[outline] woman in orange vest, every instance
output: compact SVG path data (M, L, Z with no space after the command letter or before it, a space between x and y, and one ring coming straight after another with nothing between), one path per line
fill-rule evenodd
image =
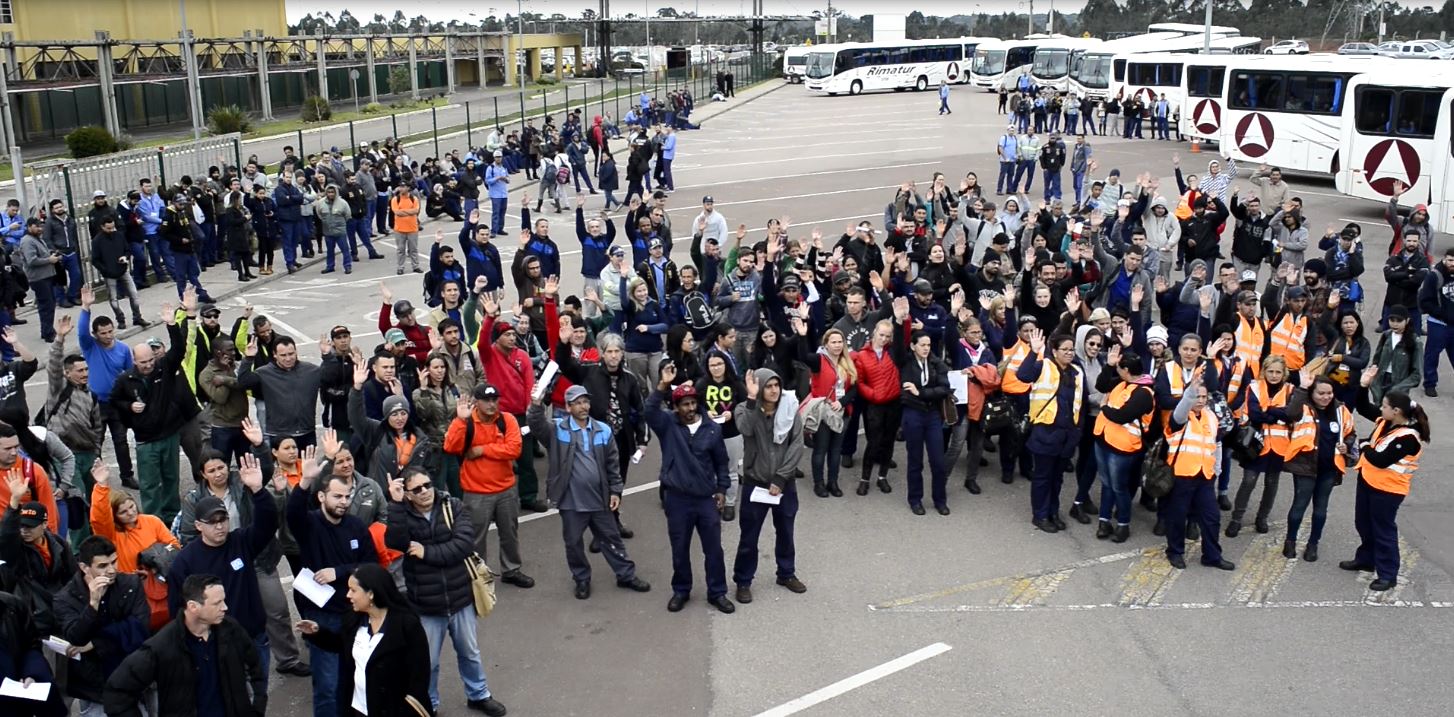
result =
M1184 395L1184 391L1194 378L1200 378L1204 386L1218 386L1220 381L1213 362L1204 356L1201 338L1198 334L1188 333L1180 335L1174 356L1161 365L1161 370L1153 372L1155 393L1158 409L1159 426L1165 427L1170 414ZM1150 510L1158 510L1156 501L1143 492L1141 499L1142 506ZM1165 531L1164 518L1158 511L1158 519L1153 529L1153 535L1163 535ZM1187 528L1192 540L1198 539L1198 526L1192 525Z
M1168 439L1166 459L1175 476L1172 491L1163 501L1167 543L1166 556L1172 567L1183 570L1186 566L1184 559L1187 521L1189 517L1200 527L1203 565L1229 571L1236 566L1223 558L1218 537L1220 513L1214 494L1214 483L1219 451L1217 439L1218 419L1209 406L1208 392L1202 384L1202 377L1196 376L1188 386L1177 405L1168 418Z
M1244 356L1236 351L1237 341L1234 329L1227 325L1220 325L1214 331L1216 338L1209 347L1213 364L1217 371L1219 384L1215 390L1225 398L1227 406L1234 416L1244 415L1248 391L1256 375L1252 368L1260 365L1260 355L1253 359L1250 365ZM1222 450L1217 483L1218 503L1221 510L1230 511L1233 507L1228 495L1232 470L1232 451Z
M1304 376L1291 402L1291 412L1301 417L1293 427L1292 448L1297 453L1284 465L1294 479L1294 495L1287 519L1287 531L1282 554L1289 559L1295 558L1298 533L1307 508L1311 502L1313 509L1311 529L1303 555L1304 561L1313 562L1318 559L1318 546L1326 518L1328 502L1333 487L1341 482L1350 456L1356 456L1355 433L1352 412L1335 399L1335 385L1328 378Z
M1400 563L1396 520L1398 509L1409 492L1412 475L1416 472L1423 447L1430 439L1429 420L1423 408L1403 392L1387 393L1378 407L1368 403L1366 390L1378 373L1378 367L1371 367L1362 374L1359 413L1377 420L1372 434L1362 445L1357 467L1359 474L1355 504L1355 525L1361 541L1353 559L1340 562L1339 568L1352 571L1376 571L1378 577L1369 584L1370 591L1387 591L1396 585Z
M1268 518L1274 503L1285 460L1295 454L1290 450L1291 429L1298 416L1287 409L1293 387L1286 381L1289 371L1286 363L1280 356L1270 355L1262 363L1261 378L1253 382L1247 397L1247 417L1250 424L1263 435L1262 453L1244 466L1242 479L1235 497L1232 514L1226 529L1226 537L1236 538L1242 526L1242 521L1252 494L1261 478L1265 481L1255 520L1255 528L1258 533L1269 533Z
M1108 354L1108 367L1116 371L1102 373L1098 387L1107 392L1105 404L1095 422L1094 433L1097 439L1094 451L1102 485L1097 538L1122 543L1128 539L1133 489L1132 476L1139 476L1155 408L1151 377L1144 374L1144 363L1140 355L1132 351L1122 352L1119 344L1113 343ZM1112 388L1111 383L1114 378L1120 379ZM1117 520L1113 528L1112 517Z

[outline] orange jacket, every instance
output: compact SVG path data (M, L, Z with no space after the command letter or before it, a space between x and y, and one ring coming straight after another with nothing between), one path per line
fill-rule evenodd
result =
M979 421L983 414L983 410L987 394L998 391L1001 384L1001 379L996 364L980 364L970 368L973 380L968 381L969 393L969 398L967 406L967 417L972 421Z
M39 502L46 507L48 529L52 532L57 532L59 527L59 518L56 501L51 483L45 470L39 465L26 458L18 457L14 466L22 470L26 483L30 485L30 489L22 502L34 501ZM11 493L5 481L0 479L0 518L10 509Z
M522 450L522 436L520 427L513 415L501 412L495 421L483 422L476 413L469 419L474 425L474 434L468 446L465 441L468 425L465 420L457 417L450 424L444 439L444 452L461 457L460 479L463 490L470 493L496 494L509 489L515 485L513 462L520 457ZM473 446L483 448L483 455L471 459L465 455Z
M111 540L117 546L117 568L120 572L133 573L138 571L138 557L140 553L158 543L168 544L180 550L180 544L157 516L139 513L136 525L129 530L117 530L110 502L109 487L98 484L93 487L91 499L90 518L93 533Z

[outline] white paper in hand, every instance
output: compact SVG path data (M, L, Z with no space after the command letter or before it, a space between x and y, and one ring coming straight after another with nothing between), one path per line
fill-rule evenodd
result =
M22 682L5 677L0 684L0 696L19 698L41 702L47 700L52 683L44 682L36 682L27 687Z
M550 388L551 384L559 372L559 367L554 361L550 361L544 368L536 381L532 395L532 399L537 402L541 399Z
M771 494L770 490L759 486L754 488L750 496L750 502L760 503L772 505L778 505L781 501L781 494L775 496Z
M48 649L60 655L65 656L68 650L72 647L70 643L58 637L52 636L42 640L42 644ZM82 657L78 654L69 658L75 660L80 660Z
M968 376L960 371L951 371L948 375L950 385L953 391L956 404L961 405L967 404L969 400Z
M638 448L632 456L630 461L633 465L639 463L644 456L644 448Z
M293 580L293 586L296 591L306 597L317 606L322 607L334 596L335 591L332 586L318 583L315 578L315 574L311 569L304 567Z

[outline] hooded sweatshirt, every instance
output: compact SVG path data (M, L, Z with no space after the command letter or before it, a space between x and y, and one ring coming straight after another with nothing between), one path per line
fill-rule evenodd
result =
M792 391L785 387L773 416L769 416L762 410L758 400L748 400L736 405L733 410L735 422L744 439L744 453L741 479L744 484L765 487L776 485L785 492L795 490L795 470L803 454L802 422L798 414L798 401ZM778 374L770 369L757 369L754 373L759 391L759 396L769 381L782 382Z
M1086 339L1090 332L1095 330L1094 326L1087 324L1076 328L1074 347L1076 356L1085 375L1088 402L1086 416L1092 418L1099 414L1106 398L1105 394L1097 389L1097 382L1105 367L1104 358L1104 352L1106 344L1104 337L1102 350L1095 359L1088 359L1085 350Z
M1165 198L1158 195L1149 202L1142 218L1142 223L1146 233L1148 246L1155 250L1164 258L1173 256L1181 236L1181 226ZM1158 207L1164 210L1159 217L1155 211Z

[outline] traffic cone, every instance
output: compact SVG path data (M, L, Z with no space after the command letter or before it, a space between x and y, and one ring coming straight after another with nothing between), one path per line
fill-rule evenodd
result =
M1200 138L1193 137L1191 142L1190 153L1196 154L1197 153L1201 153L1200 142Z

